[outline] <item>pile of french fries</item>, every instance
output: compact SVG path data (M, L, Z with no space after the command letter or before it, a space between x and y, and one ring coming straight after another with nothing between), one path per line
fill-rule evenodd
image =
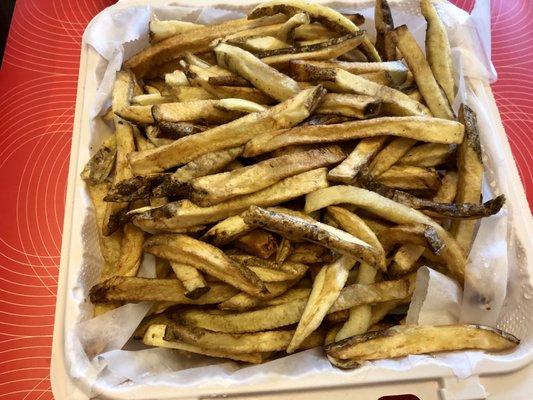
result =
M102 118L114 127L115 132L92 157L82 173L95 208L104 265L99 282L89 292L97 315L129 302L153 301L153 309L134 335L146 344L250 363L260 363L286 353L322 346L332 364L346 369L368 360L461 349L507 350L519 344L517 338L494 328L470 325L426 326L405 325L403 318L413 293L417 268L427 265L464 284L466 260L476 233L476 220L499 212L505 200L503 196L481 203L483 169L476 115L464 104L456 117L451 106L457 91L446 31L430 0L420 0L421 11L427 22L425 56L406 26L395 27L387 0L376 0L375 16L377 36L375 43L358 27L365 19L359 15L343 15L328 7L296 0L275 0L258 6L245 18L207 26L177 21L151 21L151 45L125 62L115 81L111 108ZM136 277L144 253L156 256L156 279Z

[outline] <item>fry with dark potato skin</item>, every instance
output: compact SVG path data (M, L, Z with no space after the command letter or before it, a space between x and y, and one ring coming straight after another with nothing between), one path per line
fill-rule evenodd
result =
M153 189L158 186L170 177L171 174L165 173L158 173L160 174L155 174L143 176L138 176L123 180L118 182L111 187L104 199L106 202L124 202L149 198L152 194Z
M116 152L116 138L114 134L107 139L93 156L88 161L80 175L83 180L87 182L88 185L96 185L102 183L107 179L113 168L115 162Z
M384 61L393 61L397 59L396 51L396 47L390 36L391 29L394 29L394 25L391 10L387 0L376 0L374 17L376 30L376 49Z
M305 240L320 244L333 250L341 252L343 254L358 258L378 267L383 260L380 259L378 251L365 242L348 233L319 222L312 223L298 217L265 209L255 206L251 206L243 215L244 221L249 224L271 230L293 240Z
M255 229L255 227L245 223L241 215L234 215L236 216L229 217L221 221L212 227L202 236L202 240L209 242L216 246L223 246L244 235Z
M189 265L172 261L170 263L172 269L176 276L180 281L186 290L184 294L187 297L191 299L197 299L209 291L210 289L202 275L194 266Z
M451 325L433 326L399 325L383 331L377 331L351 337L339 342L328 345L325 349L327 354L339 359L353 361L355 366L365 361L387 358L393 358L411 355L432 353L445 351L475 349L493 351L501 351L511 349L517 346L520 341L512 335L491 327L480 325Z
M398 161L397 165L409 165L421 167L434 167L445 163L455 151L457 148L457 144L425 143L424 144L420 144L414 147L410 150Z
M438 234L434 227L422 224L409 224L407 225L400 225L382 231L379 235L379 239L386 251L390 251L395 245L406 243L422 246L427 248L437 255L441 254L446 244Z
M249 114L231 122L200 133L182 138L166 146L162 146L152 150L130 154L129 161L135 173L139 175L143 175L164 170L171 167L184 164L208 153L242 145L256 135L258 131L263 132L288 128L302 121L310 115L325 94L323 87L317 86L302 91L292 98L263 112Z
M382 117L372 119L327 125L303 126L285 130L274 131L256 136L245 145L244 157L250 157L272 151L276 149L290 145L300 144L327 143L387 135L410 138L422 141L440 143L459 143L463 140L464 126L458 122L435 118L415 117Z
M237 119L243 113L223 111L217 106L221 100L200 100L195 102L177 103L170 103L155 105L151 107L151 112L153 117L156 122L196 122L200 121L209 124L223 124Z
M322 102L315 112L319 113L333 115L338 115L361 119L365 119L375 117L381 112L381 101L370 96L349 94L329 93L324 96L324 98Z

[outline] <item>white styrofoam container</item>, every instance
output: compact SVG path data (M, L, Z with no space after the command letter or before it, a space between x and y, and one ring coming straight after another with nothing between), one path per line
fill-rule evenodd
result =
M416 366L407 372L380 368L365 368L365 373L323 374L309 378L274 377L266 384L257 385L207 386L200 388L186 387L176 391L176 387L162 386L125 385L102 394L105 398L124 399L149 399L198 398L217 396L259 395L263 398L341 398L348 392L356 389L361 398L376 399L384 395L411 393L417 395L422 399L485 399L485 392L479 382L493 392L500 392L502 397L489 397L493 399L530 399L526 385L520 385L520 379L531 375L533 351L529 351L520 358L513 360L482 360L475 369L476 375L463 381L457 380L449 368L433 365ZM73 327L76 303L72 297L81 294L73 292L82 262L82 239L80 231L84 218L84 183L79 176L82 169L89 157L90 138L90 111L94 103L96 91L96 71L101 58L87 43L82 43L75 118L68 178L61 257L52 352L51 375L52 389L56 399L71 399L79 384L70 377L65 351L65 332ZM513 203L514 221L522 221L516 233L527 254L532 252L533 223L515 163L509 162L502 166L509 183L508 202ZM499 149L505 159L512 160L511 150L498 114L492 115L493 131L499 138ZM484 100L489 110L497 110L490 87L487 83L477 81L472 83L477 96ZM128 7L155 3L148 0L129 0L120 2L112 7L123 9ZM526 261L523 287L532 285L533 263ZM195 2L193 6L223 4L219 1L205 0ZM507 381L519 387L513 392L501 391ZM249 4L247 0L228 1L230 5ZM186 5L185 1L175 1L171 3ZM165 1L156 1L161 5Z

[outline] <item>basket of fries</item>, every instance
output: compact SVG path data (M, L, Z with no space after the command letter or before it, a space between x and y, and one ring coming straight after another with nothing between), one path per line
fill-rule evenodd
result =
M194 398L202 396L253 393L454 376L462 377L507 371L526 365L532 358L529 266L531 218L496 110L487 82L494 77L490 61L483 60L474 25L467 15L446 2L381 0L327 5L299 0L275 0L257 5L208 3L204 7L137 1L121 2L96 17L87 30L83 51L70 171L54 345L53 379L57 398Z

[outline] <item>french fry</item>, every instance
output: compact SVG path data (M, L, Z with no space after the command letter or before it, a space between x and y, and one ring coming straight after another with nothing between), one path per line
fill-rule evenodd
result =
M402 25L391 32L391 36L395 44L400 50L414 76L417 86L433 116L440 118L450 119L454 119L454 115L449 102L435 78L430 67L423 54L420 48L406 26Z
M297 243L294 247L292 253L288 256L288 261L294 262L298 262L306 264L323 263L331 262L336 258L335 254L329 249L320 245L312 243Z
M104 142L95 154L88 161L80 175L83 180L87 182L88 185L95 185L100 184L106 181L115 163L116 151L116 138L114 134L104 141Z
M201 273L193 266L172 261L170 263L172 269L176 276L180 281L186 290L184 294L187 297L191 299L198 299L210 290L210 288L205 281Z
M155 123L151 110L152 110L152 106L148 105L128 105L116 111L115 110L115 114L121 118L132 123L140 125L149 125Z
M376 179L381 183L392 188L404 190L427 190L435 192L439 189L441 184L439 176L436 170L429 168L423 168L411 166L393 166L379 175Z
M373 176L379 176L390 168L399 160L416 144L416 140L408 138L393 138L375 157L369 165L370 174Z
M180 34L195 29L203 27L203 25L183 21L175 20L160 21L158 20L152 20L149 25L150 35L150 42L155 43L172 36Z
M148 140L140 131L139 127L134 126L133 128L133 132L135 144L137 151L140 151L152 149L156 146Z
M282 238L278 246L277 252L275 257L276 263L281 264L287 259L290 254L292 250L292 246L291 241L286 238Z
M201 206L210 206L230 199L237 196L256 192L274 184L279 181L288 177L302 173L306 171L338 163L344 159L345 154L337 145L306 151L269 159L259 162L251 166L229 172L225 172L194 179L190 182L191 190L190 197L192 201Z
M158 138L164 138L169 139L176 140L182 137L197 133L202 132L210 128L206 127L208 126L185 122L158 121L158 128L156 131Z
M326 169L316 169L283 180L261 191L229 200L210 207L199 207L186 200L169 203L162 207L144 212L134 217L133 222L142 229L148 231L173 231L177 229L219 221L230 216L236 215L248 209L251 205L268 206L284 202L328 185L326 178Z
M172 262L182 263L192 265L196 268L221 280L247 293L260 297L268 292L265 287L263 282L258 278L256 274L246 267L234 262L219 249L215 247L185 235L177 234L169 235L158 235L150 237L145 243L144 247L145 251L156 256L168 259Z
M111 103L112 101L112 111L116 113L123 108L129 105L134 93L135 83L136 83L135 78L130 71L118 71L116 74L116 79L113 87L112 96Z
M236 216L229 217L221 221L212 227L202 236L202 240L209 242L216 246L223 246L244 235L255 229L254 227L244 222L243 218L239 215L234 215Z
M236 247L248 253L264 259L270 258L277 250L277 242L275 237L269 232L260 229L256 229L243 235L234 240L233 243Z
M380 113L381 107L381 101L370 96L349 94L329 93L324 96L324 99L316 111L318 113L345 116L360 119L365 119L375 117Z
M391 11L387 0L376 0L374 17L376 30L376 49L385 61L392 61L397 59L396 50L396 46L390 36L390 31L394 29L394 25Z
M143 245L145 238L144 231L130 223L127 223L123 229L123 236L121 244L121 254L118 263L118 270L116 271L116 275L123 276L136 276L142 260L143 250Z
M325 90L318 86L301 91L294 97L261 113L252 113L231 122L195 135L184 137L167 146L163 146L153 150L134 153L129 156L129 161L135 173L141 175L161 171L168 168L186 163L204 154L242 145L255 136L257 131L266 132L290 127L300 122L309 116L323 96Z
M458 145L452 144L428 143L420 144L412 148L398 161L397 165L408 165L420 167L434 167L445 163L455 151Z
M438 191L432 199L432 201L436 202L447 203L452 203L456 196L458 180L458 175L457 171L448 170L442 179L442 184Z
M144 106L149 105L153 105L169 103L176 101L176 100L173 96L157 94L144 94L132 97L131 104Z
M434 227L422 224L411 224L409 225L400 225L385 230L379 234L379 239L386 251L390 251L394 246L400 243L406 243L413 244L427 248L437 255L441 255L446 245L445 241L440 237Z
M190 84L184 72L180 70L176 70L171 73L168 73L164 76L166 84L171 87L190 86ZM157 94L161 94L158 90Z
M427 59L429 65L437 82L445 94L450 104L452 104L455 98L456 88L450 45L444 24L439 17L431 1L427 0L421 0L420 3L421 12L427 22L426 37L426 43L425 43Z
M501 351L513 348L519 344L519 340L512 335L496 329L481 325L453 325L433 326L399 325L383 331L377 331L351 337L339 342L326 346L325 350L329 355L342 360L350 359L359 364L367 360L374 360L386 358L394 358L408 355L433 353L444 351L473 349L493 351Z
M308 14L304 12L300 12L295 14L291 17L282 25L278 34L277 34L280 40L287 43L293 43L295 39L296 33L296 29L302 26L310 25L310 18Z
M151 108L151 112L155 121L160 122L164 121L169 122L192 122L203 121L214 124L223 124L237 119L242 114L238 112L229 112L226 110L222 111L219 106L221 100L200 100L200 101L185 103L171 103L155 105Z
M110 188L104 200L108 202L126 202L136 200L149 198L152 194L153 189L162 183L170 177L170 174L166 173L160 173L158 174L154 174L143 176L137 176L117 182Z
M372 158L378 153L385 144L388 139L388 136L378 136L361 140L347 158L337 166L328 172L328 180L336 182L347 183L353 182L361 169L367 166Z
M295 127L291 129L275 131L261 134L253 138L245 145L244 157L250 157L272 151L276 149L290 145L300 144L327 143L387 135L409 138L427 142L444 143L461 143L464 132L464 126L458 122L435 118L413 117L383 117L366 120L348 122L337 124Z

